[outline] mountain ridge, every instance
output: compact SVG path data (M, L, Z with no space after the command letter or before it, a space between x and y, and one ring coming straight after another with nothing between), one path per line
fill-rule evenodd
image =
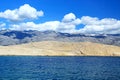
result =
M63 33L52 31L31 31L33 30L25 31L19 31L7 30L4 30L0 31L0 45L5 46L11 45L15 45L27 43L32 42L47 41L56 41L71 42L87 42L100 43L109 45L113 45L120 46L120 34L84 34L78 33L74 34L76 33L72 34L68 33Z

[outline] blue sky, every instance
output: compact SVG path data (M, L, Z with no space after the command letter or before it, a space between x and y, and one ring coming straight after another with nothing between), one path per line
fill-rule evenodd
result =
M75 0L77 1L73 0L58 0L60 1L56 0L12 0L8 2L8 0L2 0L0 3L0 11L3 11L7 9L14 9L20 7L21 5L28 4L32 6L33 7L34 7L38 10L43 10L47 18L52 20L53 19L60 19L66 14L71 12L75 14L79 17L84 16L89 16L103 18L107 18L105 17L120 19L120 15L119 17L120 11L120 0ZM58 17L53 17L56 16Z
M1 29L5 29L5 28L21 30L27 29L27 30L31 29L36 30L53 30L61 32L72 32L89 33L116 33L120 32L120 22L119 24L120 16L120 0L58 0L60 1L56 0L9 0L11 1L6 0L2 0L0 3L0 25ZM22 5L23 7L26 3L28 6L33 8L36 9L36 12L41 11L44 13L40 15L38 15L35 17L34 18L32 17L19 18L19 20L16 19L11 21L11 18L6 17L5 11L9 9L9 10L15 12L12 10L19 9ZM13 16L12 13L8 13L10 14L12 14L8 17ZM68 20L68 16L69 18L71 20ZM27 26L31 28L29 28L25 27ZM65 16L67 16L66 18L65 20ZM52 27L54 27L54 28L55 29L51 28ZM16 12L14 15L17 14ZM57 26L55 27L53 26Z

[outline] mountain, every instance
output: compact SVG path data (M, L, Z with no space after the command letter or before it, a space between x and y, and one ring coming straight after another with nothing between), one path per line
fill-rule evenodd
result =
M1 31L0 32L0 45L4 46L20 44L32 42L47 41L55 41L70 42L89 42L100 43L104 44L113 45L120 46L120 34L82 34L78 33L78 34L63 33L52 31L31 31L33 30L27 31L17 31L7 30L3 30Z
M38 55L41 56L120 56L120 47L116 46L108 45L101 44L88 42L68 42L52 41L42 41L40 42L33 42L25 44L16 45L4 46L0 46L0 55L23 55L38 56Z

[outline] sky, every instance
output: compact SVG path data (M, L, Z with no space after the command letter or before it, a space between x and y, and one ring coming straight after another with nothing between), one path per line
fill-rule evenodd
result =
M8 0L2 0L0 3L0 30L10 29L11 30L37 30L42 31L51 30L59 32L72 33L78 33L97 34L120 34L120 0L58 0L60 1L56 0L10 0L8 3Z

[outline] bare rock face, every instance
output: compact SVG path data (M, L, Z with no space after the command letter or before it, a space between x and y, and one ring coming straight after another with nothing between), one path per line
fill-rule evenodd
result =
M22 55L37 56L120 56L120 47L116 46L108 45L101 44L89 42L68 42L52 41L42 41L40 42L35 42L24 44L18 45L4 46L0 46L0 55Z
M6 30L2 30L4 31L0 31L0 45L5 46L11 45L22 44L32 42L47 41L56 41L71 42L87 42L100 43L104 44L113 45L120 46L120 34L75 34L63 33L52 31L42 31L44 32L38 31L16 31Z

